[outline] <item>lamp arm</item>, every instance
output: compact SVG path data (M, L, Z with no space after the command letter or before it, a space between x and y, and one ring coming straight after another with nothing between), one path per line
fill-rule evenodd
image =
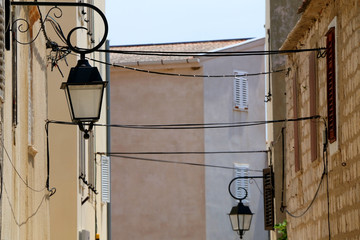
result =
M233 198L240 201L244 200L248 195L248 193L246 189L241 187L240 188L244 190L246 194L245 195L243 198L239 198L232 194L231 190L231 186L234 181L238 179L247 179L260 178L264 178L264 176L239 176L241 177L236 177L231 180L228 186L228 189L229 193L231 196Z
M105 42L107 38L108 32L108 23L106 18L103 12L97 7L91 4L79 2L27 2L21 1L17 2L13 1L5 0L5 6L6 12L10 12L10 6L51 6L55 7L59 6L76 7L85 7L90 8L97 12L103 20L104 28L104 34L101 40L97 45L92 48L88 49L79 48L71 44L71 36L76 30L83 29L87 29L83 27L76 27L71 30L68 34L66 40L67 46L68 44L69 49L76 53L83 55L93 52L99 49ZM8 13L5 20L7 27L10 20L9 14ZM6 35L9 35L10 28L6 30ZM9 41L9 39L6 40Z

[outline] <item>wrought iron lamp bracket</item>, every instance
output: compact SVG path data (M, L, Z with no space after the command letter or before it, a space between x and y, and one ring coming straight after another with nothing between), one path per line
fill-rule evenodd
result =
M97 7L91 4L79 2L34 2L15 1L5 0L5 24L6 28L5 37L5 46L7 50L10 50L10 6L47 6L52 7L47 14L44 20L48 17L50 12L54 9L58 9L61 13L58 15L54 14L55 18L59 18L62 16L62 12L59 6L70 7L84 7L89 8L93 10L99 14L102 19L104 26L104 33L102 38L98 44L93 47L89 49L85 49L77 47L71 44L71 37L74 32L78 30L89 30L82 26L78 27L74 27L67 35L66 40L67 47L72 51L79 54L83 57L87 54L95 51L99 49L105 42L107 38L108 32L108 23L106 18L103 12ZM22 32L25 32L29 30L29 23L24 19L18 19L13 22L24 21L28 25L22 30L18 29ZM28 43L32 43L35 39L34 39ZM24 26L20 25L19 28ZM40 27L44 28L44 26ZM45 29L41 30L45 31Z
M241 177L236 177L231 180L228 186L228 191L232 198L233 198L240 201L240 202L245 199L248 195L248 193L246 189L242 187L239 187L239 188L244 190L245 192L245 196L241 198L236 197L231 191L231 186L233 183L235 181L239 179L252 179L259 178L263 179L265 177L261 176L239 176Z

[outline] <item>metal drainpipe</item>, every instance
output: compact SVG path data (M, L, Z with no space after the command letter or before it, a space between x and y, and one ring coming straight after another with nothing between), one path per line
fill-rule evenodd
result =
M110 116L110 90L111 86L110 81L110 66L106 64L106 81L108 81L108 84L106 90L106 101L107 127L107 148L106 146L107 153L111 152L111 128L109 127L111 114ZM109 185L110 191L110 201L107 205L107 232L108 240L111 240L111 173L110 175L110 187ZM106 54L106 62L109 63L110 61L110 54L108 51ZM110 50L110 44L108 39L106 42L106 50ZM111 160L110 162L110 173L111 171Z

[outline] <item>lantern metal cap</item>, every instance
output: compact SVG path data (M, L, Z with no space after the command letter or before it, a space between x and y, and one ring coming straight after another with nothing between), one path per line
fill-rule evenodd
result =
M67 82L62 83L60 88L63 89L68 85L77 84L82 84L86 85L91 84L96 84L103 83L105 88L106 87L108 83L107 81L103 81L97 68L98 67L92 67L86 59L80 59L75 67L71 68Z
M253 214L248 206L246 206L240 201L238 205L237 206L233 206L229 214L229 215L244 214L249 215L253 215Z

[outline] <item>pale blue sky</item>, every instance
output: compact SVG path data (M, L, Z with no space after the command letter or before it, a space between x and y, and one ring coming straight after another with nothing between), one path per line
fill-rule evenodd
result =
M265 25L265 0L106 0L106 15L109 22L109 35L110 45L144 44L208 40L257 37L261 37L265 36L264 23Z

